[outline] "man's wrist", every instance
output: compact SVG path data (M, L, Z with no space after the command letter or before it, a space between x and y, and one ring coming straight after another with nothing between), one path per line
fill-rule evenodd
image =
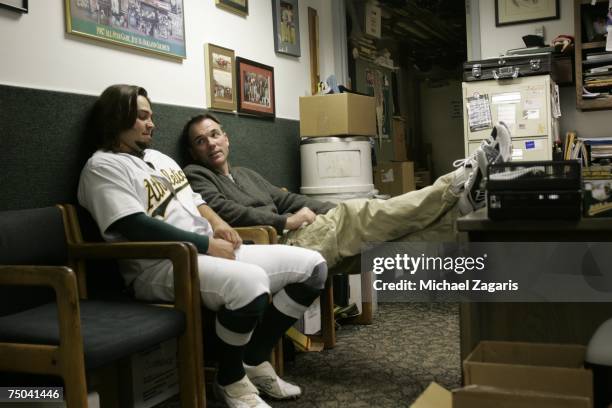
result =
M213 230L219 229L220 228L229 227L229 226L224 220L220 219L219 219L212 222L210 223Z

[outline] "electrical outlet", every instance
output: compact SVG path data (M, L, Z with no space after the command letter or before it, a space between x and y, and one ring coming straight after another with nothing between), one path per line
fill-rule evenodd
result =
M534 34L542 37L543 39L545 35L544 33L544 29L545 30L544 26L537 26L535 29Z

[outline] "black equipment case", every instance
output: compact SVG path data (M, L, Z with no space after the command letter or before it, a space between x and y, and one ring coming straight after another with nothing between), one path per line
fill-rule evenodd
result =
M580 162L576 160L566 161L538 161L508 162L489 165L486 186L488 217L494 220L533 219L579 219L581 215L581 171Z
M496 79L512 79L525 76L540 75L550 74L552 67L552 53L535 53L537 54L515 55L506 55L490 59L475 61L468 61L463 64L463 80L467 82Z

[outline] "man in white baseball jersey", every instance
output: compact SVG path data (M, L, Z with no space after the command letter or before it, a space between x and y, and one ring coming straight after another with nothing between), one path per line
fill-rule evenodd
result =
M78 192L78 200L94 217L104 238L109 241L185 241L193 243L199 250L198 264L200 277L200 290L203 303L216 312L216 334L220 343L220 354L217 387L229 407L269 407L259 396L259 391L278 399L295 398L301 395L301 389L280 379L267 361L274 344L316 298L323 287L327 274L327 267L323 258L315 251L282 245L243 245L238 234L209 208L199 194L193 192L182 170L175 161L160 152L150 149L154 129L153 114L146 90L137 86L113 85L106 89L95 103L90 119L89 130L98 148L82 170ZM169 260L132 260L121 265L125 282L133 286L136 296L145 300L172 300L172 266ZM267 302L272 293L272 303Z

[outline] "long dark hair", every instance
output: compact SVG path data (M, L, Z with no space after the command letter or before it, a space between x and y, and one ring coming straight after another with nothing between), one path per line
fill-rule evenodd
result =
M118 145L118 137L121 132L130 128L134 125L137 115L137 100L138 96L144 96L150 102L147 92L144 88L132 85L117 84L110 86L104 90L95 103L90 114L88 122L88 131L92 138L96 148L107 150L114 150Z

